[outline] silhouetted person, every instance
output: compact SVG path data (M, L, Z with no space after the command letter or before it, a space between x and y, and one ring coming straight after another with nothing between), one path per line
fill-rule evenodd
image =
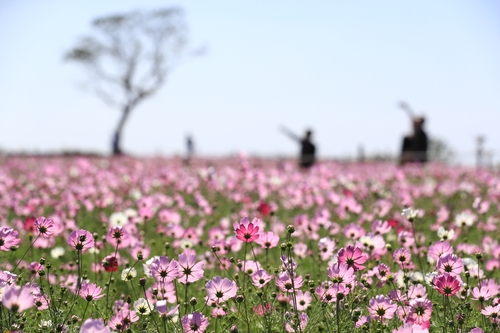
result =
M427 158L428 140L427 136L423 128L424 121L424 117L417 117L413 119L413 134L409 136L405 136L402 147L401 159L400 163L403 164L410 162L418 162L423 163L427 162Z
M184 161L185 165L190 165L191 160L194 154L194 142L191 136L189 135L187 136L186 137L186 147L187 153L186 157Z
M292 139L300 143L301 147L300 153L299 166L303 168L309 168L314 165L315 161L315 157L316 149L315 145L312 142L312 130L307 130L304 137L302 139L289 130L283 127L282 130L284 133Z

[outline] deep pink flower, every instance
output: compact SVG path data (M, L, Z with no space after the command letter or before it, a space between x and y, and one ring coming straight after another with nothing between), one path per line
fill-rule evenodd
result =
M349 245L345 248L340 249L338 253L338 263L344 263L351 267L356 271L361 270L365 268L362 264L368 259L368 255L362 252L360 248Z
M235 222L234 225L234 229L236 234L236 238L244 242L252 242L259 238L259 227L254 225L255 218L253 222L249 222L248 218L246 217L239 222L241 223Z
M105 325L103 321L100 319L94 319L88 318L83 324L80 328L80 329L79 333L108 333L111 331L110 330L109 326Z
M222 278L219 276L217 276L212 279L206 283L205 287L207 294L208 301L218 304L223 302L231 298L236 296L237 288L238 290L236 283L226 278Z
M203 267L204 269L204 262L200 262L196 263L196 258L197 260L196 254L189 254L185 252L179 255L178 266L179 275L178 279L182 284L191 283L197 281L203 278L204 272Z
M18 286L14 285L9 285L4 288L2 302L3 306L14 313L21 312L33 306L34 306L34 298L31 293L29 288L22 288Z
M102 293L102 288L93 283L84 283L84 285L83 283L79 292L79 296L89 302L95 300L99 299L105 296Z
M460 290L462 282L458 276L453 276L447 273L443 273L434 277L433 282L436 290L440 293L446 296L452 296L456 294Z
M78 251L84 252L84 251L93 247L94 247L95 243L94 238L90 232L86 230L76 230L71 233L68 238L67 243L74 249Z
M192 314L187 315L182 318L181 322L185 333L201 333L205 332L206 328L207 328L209 323L207 318L201 313L197 312L193 312Z
M369 302L368 310L372 319L382 321L393 318L393 316L397 308L397 305L392 303L391 300L383 295L378 295L372 298Z
M48 237L52 236L55 230L55 224L53 220L51 219L47 219L44 217L40 217L35 220L34 225L39 234L43 237Z

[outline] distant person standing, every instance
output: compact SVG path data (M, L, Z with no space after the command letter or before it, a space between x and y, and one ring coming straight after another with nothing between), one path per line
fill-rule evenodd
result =
M413 125L413 131L412 135L406 136L403 141L401 157L400 163L402 164L414 162L418 162L423 163L427 162L428 138L423 128L424 121L424 117L415 117L412 119Z
M186 157L184 161L185 166L186 165L190 165L192 157L194 156L194 143L193 139L191 135L187 135L186 138Z
M300 150L299 166L305 169L309 168L314 165L315 161L316 148L312 141L312 130L307 130L304 137L302 139L286 128L282 126L282 132L295 141L299 142L301 147Z

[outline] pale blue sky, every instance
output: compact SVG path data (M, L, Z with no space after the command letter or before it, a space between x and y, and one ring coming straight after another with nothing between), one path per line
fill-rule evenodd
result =
M472 160L476 136L481 133L487 137L486 148L498 153L495 160L500 160L500 107L500 0L341 1L184 1L180 2L149 0L134 1L0 0L0 149L51 151L63 149L109 152L109 142L120 112L108 107L83 85L87 78L81 67L63 62L63 55L82 35L91 32L90 22L95 17L138 9L151 9L180 4L185 10L192 46L207 45L208 51L204 56L187 60L170 75L165 86L154 96L136 109L125 128L123 142L125 151L142 155L183 153L185 133L193 133L197 151L204 155L221 155L242 151L267 155L295 155L299 148L276 129L281 123L300 134L308 127L313 128L320 155L326 157L354 156L359 145L363 144L367 153L383 152L397 154L401 137L410 131L410 122L397 105L403 99L428 118L427 129L429 135L444 139L461 154L463 160Z

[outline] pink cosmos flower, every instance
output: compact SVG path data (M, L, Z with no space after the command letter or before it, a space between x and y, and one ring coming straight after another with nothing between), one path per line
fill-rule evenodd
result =
M321 260L325 261L329 260L332 256L334 252L336 245L335 241L329 238L330 237L325 237L320 239L318 243L319 251L320 256Z
M471 333L484 333L484 331L480 328L476 328L478 327L474 328L470 331L468 332Z
M408 317L408 321L421 325L426 322L430 320L432 313L432 303L430 300L422 298L418 298L410 301L410 311Z
M209 301L214 303L219 304L227 300L236 296L237 286L235 282L230 280L226 278L222 278L219 276L217 276L212 279L206 283L205 288L207 293L207 297Z
M338 253L338 263L344 263L351 267L356 271L361 270L365 268L362 264L368 259L368 255L362 252L360 248L349 245L345 248L340 249Z
M105 296L102 293L102 288L93 283L84 283L84 285L83 283L79 292L79 296L89 302L95 300L99 299Z
M382 321L393 318L393 316L397 308L397 304L393 304L391 300L383 295L377 295L370 300L368 310L372 319Z
M139 321L139 317L135 311L130 310L127 308L123 308L120 310L109 320L108 325L109 325L111 329L116 330L120 332L124 331L130 327L132 323Z
M182 284L191 283L197 281L203 278L204 272L203 267L204 269L204 262L200 262L196 263L196 258L197 260L196 254L188 254L185 252L179 255L178 266L179 275L178 279Z
M72 232L69 236L67 240L67 243L74 249L78 251L84 252L84 251L93 247L94 247L95 243L94 238L90 232L86 230L77 230Z
M29 289L30 288L22 288L18 286L14 285L7 285L4 290L3 295L2 302L3 306L14 313L21 312L33 306L34 306L34 298Z
M382 263L380 264L374 268L375 274L380 281L385 282L389 276L390 274L390 270L389 266L386 265Z
M493 318L499 318L500 314L500 304L493 306L486 306L482 311L481 309L481 314L485 315L485 316Z
M393 330L392 333L429 333L429 330L426 328L424 328L418 324L406 323L401 327L400 326L397 330Z
M233 226L236 234L236 238L242 241L243 242L252 242L259 238L259 227L252 223L257 219L253 219L255 220L251 222L250 223L247 217L246 217L242 219L241 218L240 223L236 222L235 222Z
M271 281L272 277L266 270L262 269L260 269L251 276L253 285L260 289L261 288Z
M109 326L105 325L103 321L100 319L94 319L88 318L83 324L80 328L80 329L79 333L110 333L110 329Z
M207 328L209 323L207 318L201 313L197 312L193 312L192 314L187 315L182 318L181 322L185 333L201 333L205 332L206 328Z
M462 282L458 276L453 276L447 273L443 273L434 277L433 282L436 290L440 293L446 296L452 296L456 294L460 290Z
M411 285L408 292L408 298L410 299L423 298L427 298L427 291L425 287L421 284L416 284L418 285Z
M52 236L55 230L55 224L53 220L51 219L47 219L44 217L40 217L35 220L34 225L39 234L43 237L47 238Z
M408 249L403 248L399 248L394 251L393 256L394 261L398 263L402 269L407 268L411 261L411 254Z
M287 272L283 272L279 273L277 278L275 278L275 282L277 287L281 289L284 292L292 292L297 289L298 289L302 286L303 282L303 280L302 276L298 276L294 273L295 277L294 275L293 282L289 273Z
M308 308L312 301L312 297L309 291L304 292L301 290L297 290L296 292L296 296L297 310L301 311L305 311ZM293 307L293 300L290 300L290 303Z
M492 298L497 294L492 292L488 287L487 287L483 286L479 288L477 287L473 288L472 293L472 299L477 300L482 303L483 302Z
M161 256L154 259L151 264L149 268L152 275L158 281L164 282L168 282L172 281L180 275L177 261L173 260L169 260L169 258L165 256Z
M9 251L18 247L21 241L18 237L18 232L15 230L11 228L5 227L1 227L0 230L0 250L5 251Z
M353 281L355 280L354 270L353 267L349 267L347 264L343 263L337 263L335 264L334 264L328 268L328 275L334 284L335 283L340 283L349 284Z
M115 226L110 228L106 236L106 241L114 247L117 248L122 249L128 247L132 242L132 238L128 232L124 227L119 226Z
M442 273L448 273L451 275L455 276L460 274L464 270L464 266L462 262L462 259L458 258L455 254L451 253L447 253L445 254L444 254L438 258L437 267L438 271Z
M257 240L256 238L256 243L263 247L263 248L268 249L273 248L277 246L279 242L279 236L275 234L272 232L263 232L263 234L262 232Z
M428 257L432 259L436 262L439 258L441 256L448 253L453 253L453 247L446 241L442 241L444 242L438 241L440 242L436 242L429 246L428 253Z

